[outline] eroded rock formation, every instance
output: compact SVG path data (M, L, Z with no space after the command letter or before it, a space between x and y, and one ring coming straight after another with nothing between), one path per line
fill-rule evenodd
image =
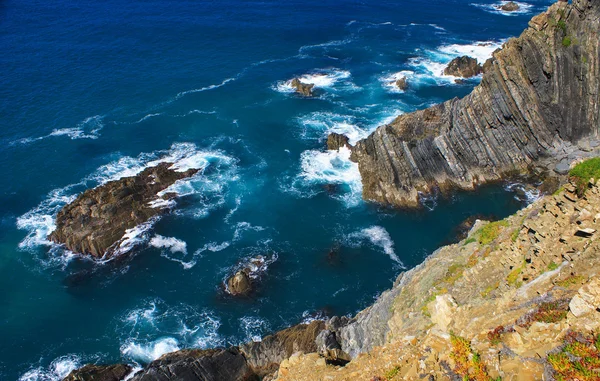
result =
M328 135L327 142L327 149L330 150L334 150L339 151L340 148L344 147L351 148L351 145L349 143L349 138L346 136L342 134L335 133L331 133Z
M297 93L307 97L309 97L313 96L313 89L315 85L313 84L308 84L301 82L298 78L294 78L291 82L291 86L296 89Z
M516 3L512 1L510 1L498 7L498 9L503 11L510 12L514 12L520 9L520 6Z
M452 60L444 70L444 75L449 75L462 78L470 78L481 74L483 70L482 66L478 63L477 59L467 56L461 56L463 57L458 57Z
M136 176L123 178L109 182L96 188L87 190L81 194L71 203L65 206L58 214L56 218L56 229L50 234L49 239L54 242L62 244L70 251L91 256L98 259L107 258L117 252L127 230L137 226L164 212L163 208L153 207L150 203L159 199L158 193L164 190L178 180L189 177L197 173L198 169L192 169L182 172L172 169L172 163L161 163L154 167L147 168Z
M389 125L381 126L367 138L358 142L353 150L352 159L358 162L363 184L364 199L401 206L418 206L419 192L430 192L434 187L472 189L479 184L500 179L507 174L526 171L543 158L550 161L573 160L571 143L575 143L582 138L597 138L599 133L600 112L599 97L600 65L599 34L600 2L596 0L575 0L572 5L562 2L552 5L547 12L533 18L520 37L509 40L486 66L481 83L465 98L451 100L427 109L400 116Z

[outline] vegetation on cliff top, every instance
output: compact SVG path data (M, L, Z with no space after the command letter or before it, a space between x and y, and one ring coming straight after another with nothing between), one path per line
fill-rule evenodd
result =
M578 195L583 196L587 187L587 185L591 179L595 179L596 182L600 177L600 157L596 157L582 162L576 165L569 173L570 177L577 185L577 191Z

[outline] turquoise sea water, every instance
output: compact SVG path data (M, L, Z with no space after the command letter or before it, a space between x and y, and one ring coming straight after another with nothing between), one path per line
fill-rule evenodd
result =
M439 74L448 61L466 53L483 61L508 37L519 34L531 16L547 7L549 1L528 1L518 14L508 15L495 11L493 1L329 1L129 1L46 2L0 1L0 175L0 379L57 380L81 363L122 361L142 365L168 351L191 346L208 347L241 343L307 319L355 313L370 304L402 271L419 263L438 246L454 239L456 225L474 213L504 217L524 205L504 183L485 187L473 193L459 193L448 199L431 197L421 210L400 211L362 202L359 173L344 153L325 152L324 139L330 131L347 133L354 142L397 115L469 93L478 79L459 85ZM156 159L205 168L203 174L178 185L179 198L171 213L139 232L132 253L100 265L68 253L46 241L55 213L81 191L113 179L137 173ZM222 292L222 281L241 262L260 255L266 258L257 295L247 300L233 300ZM285 82L298 76L317 84L319 96L309 100L292 94ZM407 75L411 89L396 93L387 83L402 75Z

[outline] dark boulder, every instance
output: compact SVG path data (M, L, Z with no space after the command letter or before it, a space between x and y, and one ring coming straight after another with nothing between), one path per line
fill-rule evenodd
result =
M451 75L457 77L466 78L470 78L478 75L482 73L483 69L476 59L468 56L461 56L463 57L458 57L452 60L444 70L444 75Z
M261 342L254 342L241 345L240 350L244 355L255 373L262 377L276 371L283 360L290 357L294 352L312 353L317 351L317 347L315 341L320 332L325 328L325 323L321 321L314 321L309 324L301 324L278 332L272 335L263 338Z
M520 8L518 4L512 1L510 1L498 7L497 9L508 12L511 12L518 11Z
M350 149L353 147L349 144L349 138L346 136L342 134L335 133L331 133L328 135L327 142L327 149L330 150L334 150L339 151L340 148L345 147L346 147Z
M132 368L128 365L124 364L103 365L88 364L81 368L73 371L66 377L62 381L119 381L123 379L131 372Z
M167 188L178 180L189 177L197 173L199 169L190 169L184 172L179 172L172 168L172 163L161 163L156 166L148 168L137 175L109 182L96 188L87 190L81 194L72 202L59 211L56 218L56 229L49 235L49 239L56 243L63 244L67 249L76 253L89 255L97 259L110 257L119 251L119 245L122 241L126 231L146 222L152 218L164 212L164 209L153 207L148 203L161 199L156 194Z
M143 370L139 372L133 377L131 381L258 381L259 379L250 368L244 357L236 347L228 349L216 349L204 350L196 349L182 350L164 355L151 363Z
M297 93L307 97L310 97L314 95L313 92L314 84L308 84L301 82L298 78L294 78L291 82L291 86L296 89Z

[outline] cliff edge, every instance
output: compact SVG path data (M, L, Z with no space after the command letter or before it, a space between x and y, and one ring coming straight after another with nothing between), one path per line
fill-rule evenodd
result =
M574 0L573 4L559 2L553 5L544 13L534 17L520 37L511 39L484 65L484 73L480 84L465 98L452 100L429 108L400 116L388 125L380 127L368 137L358 142L352 152L352 160L358 163L363 183L363 197L368 200L400 206L417 206L420 192L426 193L437 187L443 190L450 188L472 189L479 184L500 179L510 174L527 172L535 163L556 164L562 160L571 161L580 155L577 145L582 138L586 139L582 144L584 150L589 149L591 138L595 147L599 132L600 112L599 102L600 60L599 32L600 28L600 0Z

